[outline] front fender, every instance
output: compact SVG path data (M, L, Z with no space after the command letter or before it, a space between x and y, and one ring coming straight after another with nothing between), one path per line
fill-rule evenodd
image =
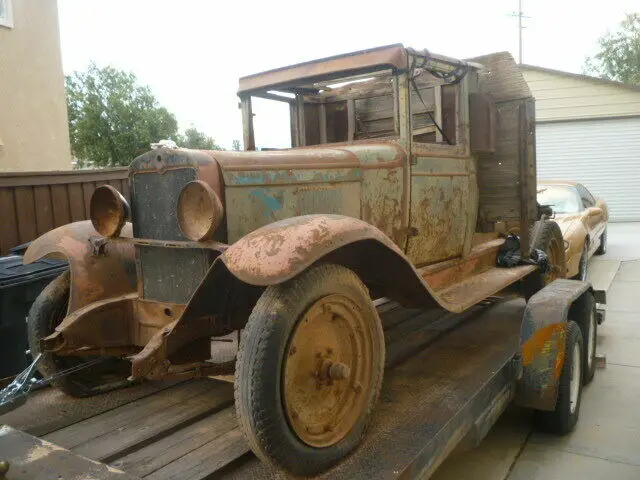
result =
M24 264L32 263L44 257L49 257L65 259L69 262L71 276L70 295L68 309L68 314L91 303L111 297L136 291L135 251L133 244L111 243L95 251L96 247L90 243L103 238L95 230L90 221L81 221L65 225L52 230L33 241L25 253L23 259ZM132 226L128 222L120 233L122 237L132 237Z
M231 273L240 280L251 285L266 286L281 283L297 275L319 259L347 245L360 241L371 240L380 243L403 258L403 252L383 233L375 227L363 221L350 217L338 215L305 215L278 221L253 231L233 244L221 255L220 259Z

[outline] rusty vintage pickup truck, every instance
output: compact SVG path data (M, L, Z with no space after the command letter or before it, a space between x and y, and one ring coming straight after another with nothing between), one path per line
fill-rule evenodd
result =
M273 70L240 79L239 90L246 152L156 149L133 160L130 167L131 205L110 185L99 186L91 199L91 220L62 226L35 240L25 254L25 263L55 254L69 259L70 271L53 282L34 303L28 321L31 351L45 353L39 365L44 376L87 365L56 380L58 386L75 397L97 393L126 381L235 373L235 399L239 422L256 455L294 474L307 475L324 471L355 448L363 436L382 384L385 353L383 331L373 300L384 296L411 306L436 307L459 313L508 288L527 297L566 274L562 236L556 223L540 217L536 199L534 99L510 54L498 53L466 61L392 45ZM289 105L292 149L255 150L253 100L260 98ZM527 258L533 246L546 252L552 267L544 271L525 263L504 269L495 265L506 232L519 230L523 258ZM211 338L235 332L241 337L237 360L220 363L212 361ZM565 334L556 328L545 338L558 348L545 350L548 357L563 351ZM558 370L546 387L557 388Z

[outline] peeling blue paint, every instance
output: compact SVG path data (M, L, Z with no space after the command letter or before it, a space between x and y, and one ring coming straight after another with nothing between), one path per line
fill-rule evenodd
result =
M281 210L283 206L282 202L278 199L270 196L265 193L263 189L253 189L249 194L263 203L269 211L277 211Z

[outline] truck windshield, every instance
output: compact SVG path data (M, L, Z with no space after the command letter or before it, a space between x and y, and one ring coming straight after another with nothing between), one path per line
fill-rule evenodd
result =
M537 192L537 200L540 205L550 206L556 214L560 214L579 213L582 209L581 200L578 192L575 187L568 185L539 185Z

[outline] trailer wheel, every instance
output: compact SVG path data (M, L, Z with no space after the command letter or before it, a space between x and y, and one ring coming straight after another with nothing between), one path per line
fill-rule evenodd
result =
M33 357L40 353L40 340L51 334L66 316L70 289L70 275L68 271L62 274L47 285L32 304L27 319L27 332L29 348ZM52 381L53 385L59 388L68 395L75 397L84 397L105 391L97 388L105 382L104 376L110 377L106 381L110 383L116 380L125 381L130 368L128 362L117 359L110 359L80 371L65 375ZM60 356L49 353L44 353L38 365L38 369L44 378L52 377L64 370L81 365L91 359L88 357Z
M564 242L561 230L557 223L553 221L544 221L542 225L542 229L534 247L545 252L553 270L547 273L535 272L525 278L522 283L524 296L527 300L537 292L556 279L566 277L566 264Z
M342 266L326 264L314 267L284 284L268 287L255 306L242 335L235 372L235 402L239 423L251 448L257 456L296 475L309 476L325 470L356 448L364 434L381 387L384 365L384 338L380 320L366 289L354 272Z
M563 435L572 431L578 421L582 390L583 340L579 326L573 321L569 321L567 327L565 354L564 361L560 377L556 405L554 411L535 411L535 424L542 430L552 433Z
M584 348L583 363L583 385L588 384L594 377L596 369L595 354L596 356L597 330L596 302L592 294L588 291L585 295L584 301L580 301L576 306L575 313L575 318L579 323L582 335Z

